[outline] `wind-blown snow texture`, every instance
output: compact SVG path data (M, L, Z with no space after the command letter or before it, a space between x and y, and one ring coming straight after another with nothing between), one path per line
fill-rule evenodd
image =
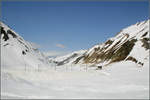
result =
M35 99L39 98L44 99L44 98L53 99L73 99L77 98L84 99L121 99L149 99L149 28L149 21L143 21L145 22L138 23L122 30L119 34L112 38L107 41L107 43L97 45L92 48L88 50L83 50L74 52L65 56L59 57L52 59L48 62L46 58L39 52L37 48L33 47L30 43L26 41L15 32L7 26L1 22L0 24L1 28L1 98L5 98L26 99ZM113 59L107 59L105 60L101 58L95 58L94 53L99 54L101 53L99 49L104 48L106 48L101 51L108 51L113 50L112 47L115 47L113 52L123 53L117 52L126 41L135 40L137 41L127 42L126 45L131 44L132 47L124 59L110 63ZM106 65L102 70L98 70L94 64ZM106 52L104 56L107 56ZM100 48L96 50L95 48ZM124 48L120 50L127 49ZM93 59L98 59L94 61ZM110 40L114 42L109 41Z

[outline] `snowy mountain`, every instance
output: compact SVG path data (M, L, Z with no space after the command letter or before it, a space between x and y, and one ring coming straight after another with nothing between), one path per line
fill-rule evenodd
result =
M67 65L65 64L69 65L67 64L72 64L77 58L83 55L84 55L84 53L88 50L78 50L80 51L76 51L63 56L59 56L55 58L49 58L49 61L55 63L59 66L62 65Z
M26 41L14 31L11 29L6 25L2 22L0 22L1 34L0 33L1 37L1 66L9 67L16 68L14 67L23 68L19 66L29 66L31 68L36 68L38 66L43 66L47 64L48 64L48 62L47 60L41 52L39 52L39 50L34 46L30 43Z
M122 30L114 37L109 39L104 43L96 45L88 50L87 51L84 55L82 55L75 60L74 63L77 64L81 63L90 64L101 64L106 65L115 62L117 62L125 60L125 61L127 60L132 61L138 64L143 65L145 60L147 60L148 62L149 56L150 43L149 32L149 22L150 20L145 20L147 21L139 22L126 28Z

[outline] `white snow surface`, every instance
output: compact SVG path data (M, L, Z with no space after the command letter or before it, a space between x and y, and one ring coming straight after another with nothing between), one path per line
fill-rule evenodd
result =
M144 48L142 48L143 43L141 41L137 41L139 42L136 42L134 47L133 48L133 49L128 56L129 57L130 56L136 58L137 61L140 62L145 62L145 60L149 59L149 50L147 50Z
M37 98L46 99L148 99L149 97L149 64L148 62L142 67L136 65L135 63L131 62L118 62L120 63L115 63L111 65L107 66L101 70L95 70L95 68L88 68L87 71L85 66L78 65L71 66L56 67L58 68L55 70L51 67L48 69L40 69L40 71L29 69L27 71L20 69L9 70L9 69L2 68L2 77L1 81L2 83L1 90L1 94L2 98L27 99L39 99Z

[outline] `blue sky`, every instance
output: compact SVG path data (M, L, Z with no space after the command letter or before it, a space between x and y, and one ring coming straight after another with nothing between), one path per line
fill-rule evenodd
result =
M104 42L104 41L113 36L123 28L136 23L136 22L141 21L148 19L148 1L128 2L108 2L110 1L104 2L67 2L46 2L41 0L37 2L31 1L25 2L27 1L21 2L12 2L8 1L2 2L2 20L22 36L23 36L25 40L33 42L38 44L42 47L40 49L45 52L49 51L68 52L83 49L87 49L98 43Z

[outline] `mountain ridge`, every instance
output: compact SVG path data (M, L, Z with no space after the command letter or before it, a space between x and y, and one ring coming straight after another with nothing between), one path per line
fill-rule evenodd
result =
M149 23L150 19L141 22L138 22L123 29L115 35L115 36L108 39L104 42L103 43L99 43L95 45L87 50L73 61L68 61L68 63L72 62L72 64L90 64L88 65L94 64L92 65L101 63L103 65L107 65L113 63L113 62L126 61L128 60L138 64L143 65L145 59L149 59L150 40L149 37ZM69 58L64 57L65 59L64 62L68 60ZM70 54L70 57L73 56L71 52ZM63 57L62 55L60 58L64 58ZM137 53L139 54L134 54ZM59 61L62 62L64 61ZM138 48L138 52L137 50ZM55 59L54 60L55 62Z
M67 64L87 64L91 65L100 64L105 65L121 61L126 61L128 60L138 64L143 65L144 64L144 60L149 59L150 40L149 37L149 23L150 19L141 22L138 22L123 29L115 35L115 36L108 39L104 42L103 43L99 43L95 45L87 50L81 50L70 53L66 55L54 58L49 58L49 61L47 60L48 58L44 57L44 55L35 47L27 41L26 41L18 34L14 31L8 26L2 22L0 22L1 30L1 45L2 51L4 55L2 57L7 55L9 59L9 55L6 54L6 51L12 53L9 49L12 48L13 52L15 52L18 57L19 58L24 59L25 56L29 54L31 56L35 59L37 60L35 61L44 65L43 62L50 63L55 63L59 66ZM39 66L36 64L31 64L27 57L26 59L28 64L29 62L31 66ZM20 52L19 54L16 48L18 48ZM24 55L24 58L19 56ZM3 60L5 62L4 57ZM37 57L34 56L39 56Z
M129 59L130 52L134 49L136 43L142 42L141 48L145 48L145 52L143 49L144 52L140 52L138 53L143 53L147 52L148 55L147 49L148 50L150 49L149 38L149 20L147 20L145 21L139 22L126 28L125 28L118 33L115 37L109 39L105 42L99 45L95 45L95 46L88 50L83 59L83 63L104 63L108 64L113 62L125 60L132 60L131 57ZM144 63L141 61L140 61L136 61L140 64ZM134 59L139 59L137 58L136 58L132 57ZM78 61L74 62L77 63L78 63ZM134 56L136 55L131 55Z

